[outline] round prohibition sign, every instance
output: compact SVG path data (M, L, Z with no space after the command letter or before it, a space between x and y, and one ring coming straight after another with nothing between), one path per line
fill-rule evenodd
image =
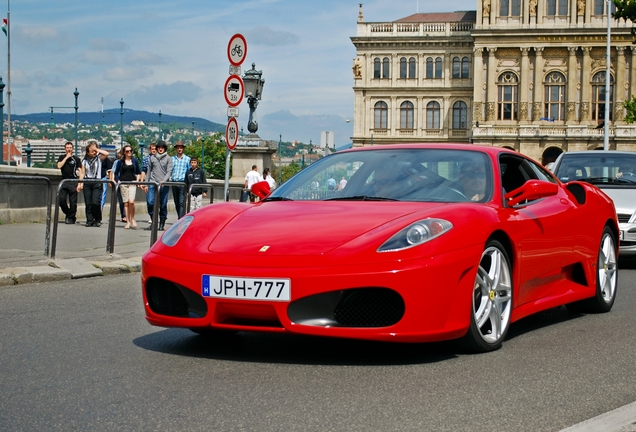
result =
M226 129L226 144L229 150L233 150L236 146L238 141L239 133L237 119L233 117L228 120L228 123Z
M236 107L240 104L243 99L244 95L244 85L243 81L240 76L236 75L230 75L227 79L225 83L224 90L225 99L227 104L231 107Z
M247 45L246 40L244 36L240 34L236 34L230 38L227 50L228 58L232 66L240 66L243 62L246 57L247 53Z

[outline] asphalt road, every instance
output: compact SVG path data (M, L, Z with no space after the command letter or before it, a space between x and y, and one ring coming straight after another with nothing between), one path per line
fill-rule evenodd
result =
M563 307L515 323L501 351L472 356L449 344L402 345L243 332L221 340L209 340L185 330L154 328L143 319L139 274L0 288L0 431L36 430L233 431L556 431L636 401L636 270L632 269L621 269L617 303L608 315L572 315ZM443 308L443 292L433 291L440 303Z

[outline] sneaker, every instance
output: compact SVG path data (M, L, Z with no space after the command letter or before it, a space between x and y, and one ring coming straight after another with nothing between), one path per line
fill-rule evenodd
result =
M102 223L101 221L98 221L94 223L93 226L98 227L100 227Z
M90 227L93 226L93 222L89 222L87 221L85 225L86 227Z
M74 222L73 223L72 218L67 217L66 219L65 217L65 224L73 224Z
M150 219L149 221L148 219L148 224L152 224L152 219Z

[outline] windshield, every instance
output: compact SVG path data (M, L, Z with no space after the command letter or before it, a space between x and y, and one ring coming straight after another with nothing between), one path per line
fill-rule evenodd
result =
M467 201L486 202L492 195L492 172L489 161L485 154L478 151L415 148L417 149L388 149L353 151L333 154L311 165L293 177L276 190L265 200L329 200L384 201L415 201L458 202Z
M586 154L563 154L562 158L556 170L555 174L561 181L566 182L576 180L585 181L594 184L603 184L636 186L636 154L632 155L623 153L610 154L591 151Z

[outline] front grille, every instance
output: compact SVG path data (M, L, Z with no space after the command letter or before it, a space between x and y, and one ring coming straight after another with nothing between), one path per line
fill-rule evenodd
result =
M207 315L207 305L204 299L199 295L188 289L166 280L155 278L150 278L146 284L146 295L150 309L157 314L177 317L190 318L199 318Z
M348 290L335 308L334 313L334 317L339 325L349 327L383 327L396 324L403 316L405 312L405 305L401 296L396 292L392 290L384 288L365 288L359 289Z
M619 223L628 223L630 218L631 218L631 214L617 214L617 216Z

